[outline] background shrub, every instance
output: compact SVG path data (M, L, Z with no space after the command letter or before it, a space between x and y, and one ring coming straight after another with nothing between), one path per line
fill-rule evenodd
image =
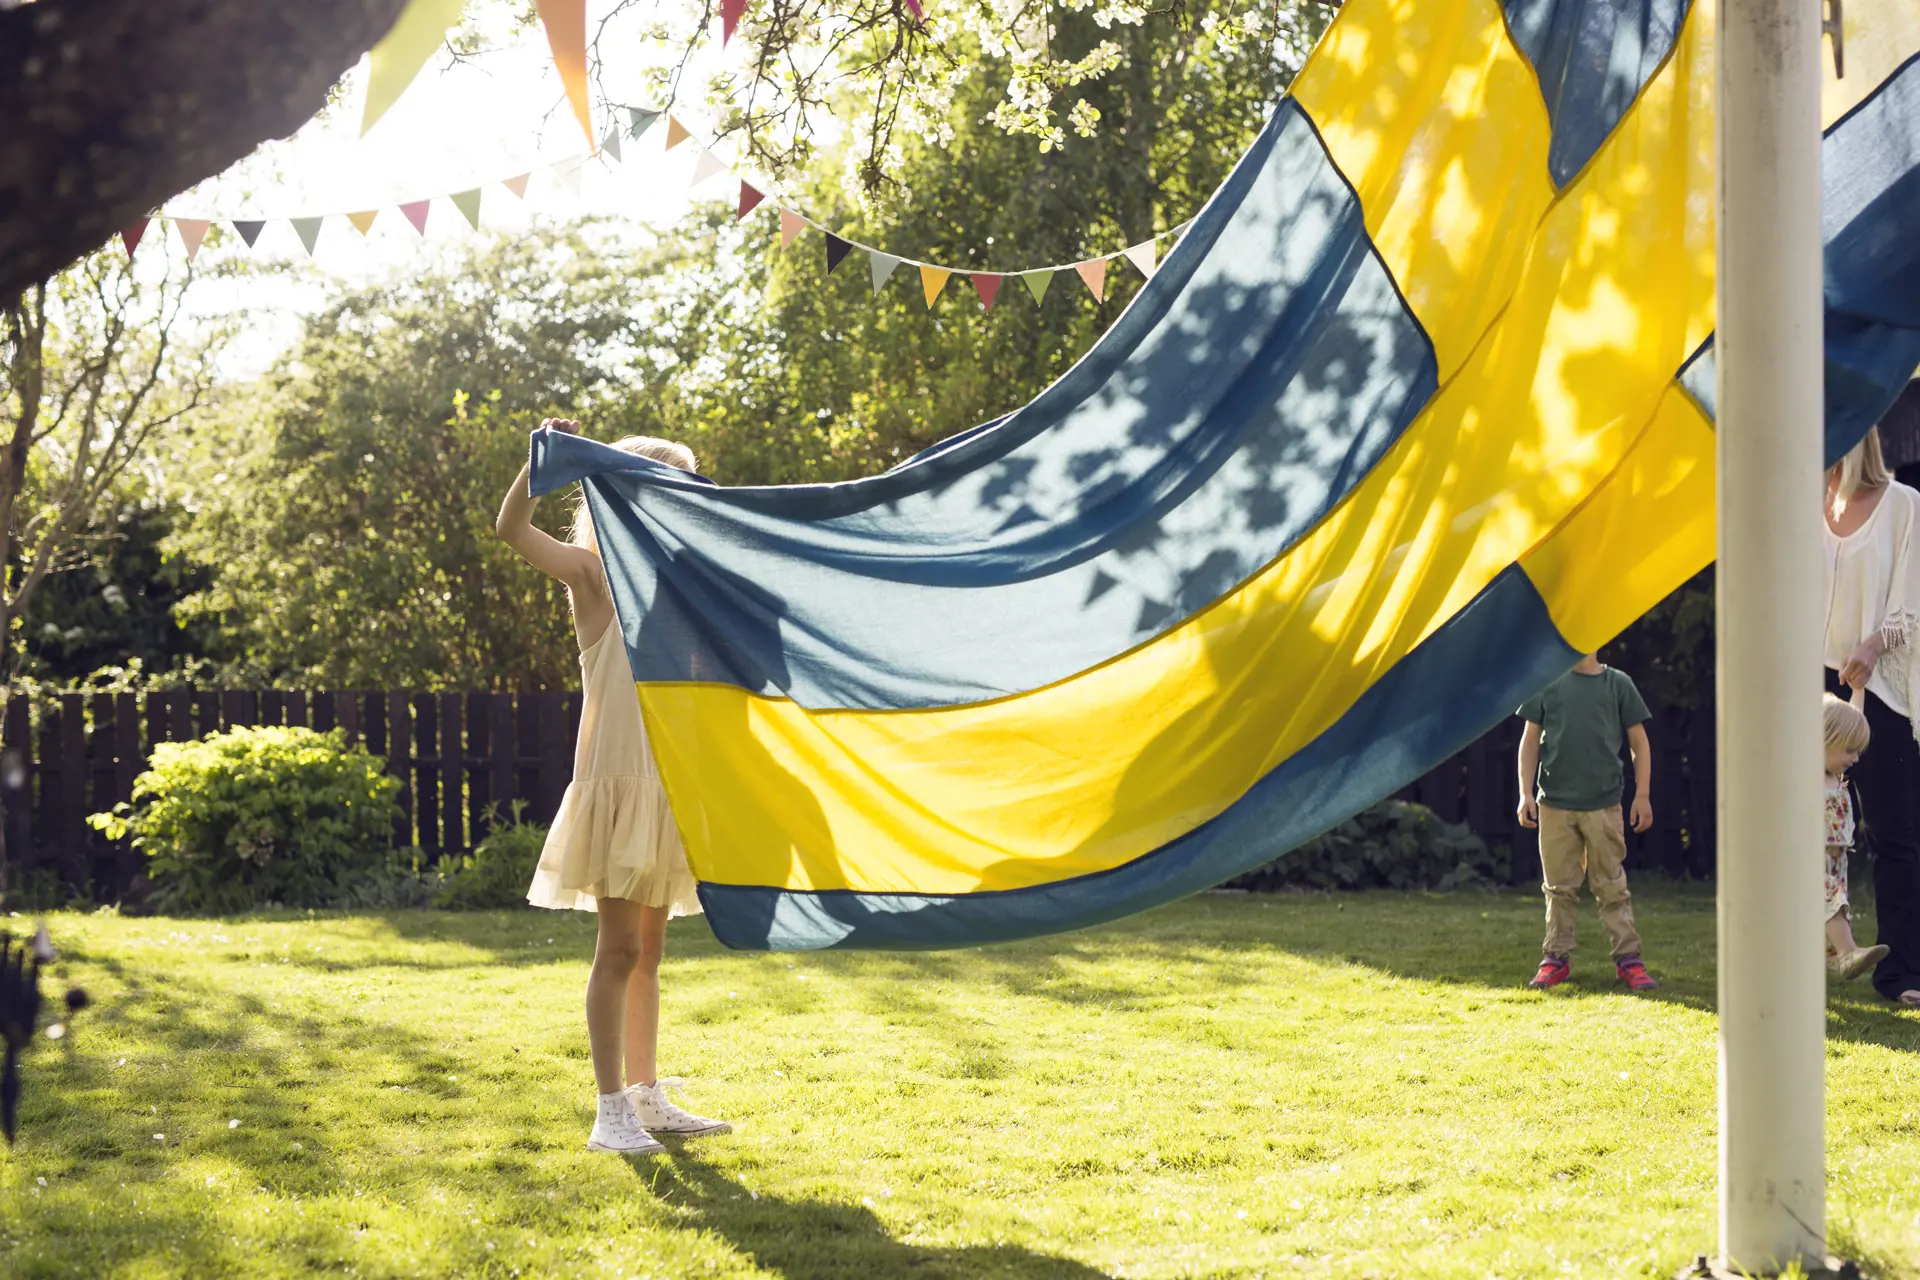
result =
M435 905L451 910L478 910L522 906L547 834L547 826L519 820L525 803L515 802L511 822L497 824L469 855L446 859L441 865L441 881L434 895Z
M1391 799L1371 807L1296 850L1229 882L1226 887L1265 891L1287 888L1350 889L1382 888L1443 890L1492 887L1501 881L1501 864L1485 842L1464 826L1444 823L1426 806Z
M164 910L218 913L271 905L322 906L336 902L344 886L389 862L398 781L386 774L384 762L357 745L348 747L339 731L322 734L305 728L241 727L197 741L155 745L149 769L134 782L133 801L88 820L111 839L132 838L134 848L146 856L156 906Z

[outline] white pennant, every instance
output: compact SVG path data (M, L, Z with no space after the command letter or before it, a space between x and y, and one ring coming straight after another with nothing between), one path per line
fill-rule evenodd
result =
M555 177L564 184L576 195L580 195L583 163L580 159L576 158L554 164L550 169Z
M1156 240L1150 240L1124 250L1123 256L1140 270L1144 276L1151 277L1156 264L1157 244Z
M727 172L727 166L709 151L702 150L694 169L690 185L696 187L716 176Z
M870 267L874 294L878 294L896 268L902 263L903 259L877 251L870 250Z

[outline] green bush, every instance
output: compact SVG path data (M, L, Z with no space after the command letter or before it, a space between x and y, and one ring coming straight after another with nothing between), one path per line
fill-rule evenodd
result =
M164 910L217 913L267 906L325 906L337 900L344 885L388 863L399 782L385 773L384 762L357 746L347 747L338 731L324 734L303 728L243 727L197 741L156 745L148 770L135 781L132 801L88 820L111 839L132 838L134 848L146 856L156 906Z
M1228 883L1227 887L1269 892L1287 888L1352 889L1378 888L1447 890L1491 887L1500 881L1501 863L1485 842L1464 826L1445 823L1424 806L1391 799L1371 807L1297 849Z
M446 859L441 865L439 887L434 895L435 905L449 910L479 910L523 906L548 831L544 825L520 821L523 802L514 803L512 821L495 825L469 855Z

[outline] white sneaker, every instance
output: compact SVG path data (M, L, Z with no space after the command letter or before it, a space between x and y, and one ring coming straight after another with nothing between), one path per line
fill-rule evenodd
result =
M633 1102L626 1092L599 1096L597 1117L587 1144L588 1150L642 1155L663 1152L665 1147L649 1135L637 1116Z
M732 1126L727 1122L703 1118L691 1114L668 1100L665 1090L683 1088L686 1082L680 1077L661 1078L652 1086L637 1084L628 1086L625 1093L632 1102L640 1126L653 1132L683 1137L709 1136L731 1132Z

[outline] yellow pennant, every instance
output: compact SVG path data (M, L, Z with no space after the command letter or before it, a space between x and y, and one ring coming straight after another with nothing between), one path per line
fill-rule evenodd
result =
M371 210L362 212L350 213L346 215L350 223L363 237L367 235L377 216L378 210Z
M468 0L410 0L394 24L371 51L371 70L362 126L363 135L387 112L413 81L432 53L439 47L447 31L459 18Z
M919 268L927 307L931 308L951 275L951 271L922 264Z

